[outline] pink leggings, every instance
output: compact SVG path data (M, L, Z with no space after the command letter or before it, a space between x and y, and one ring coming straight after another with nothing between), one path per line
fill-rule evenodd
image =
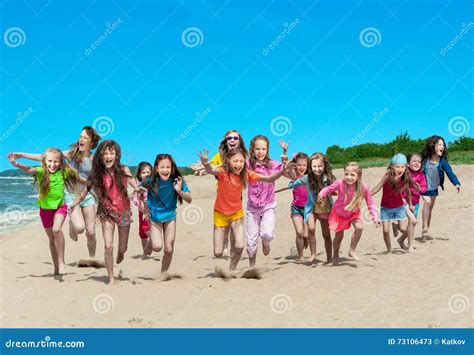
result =
M246 214L246 230L247 252L248 256L251 257L255 256L258 248L259 239L261 238L264 243L268 243L274 238L275 222L276 202L271 204L260 208L249 206L248 204Z

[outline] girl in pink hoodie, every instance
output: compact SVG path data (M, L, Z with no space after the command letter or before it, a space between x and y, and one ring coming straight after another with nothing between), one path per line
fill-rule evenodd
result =
M413 242L414 236L414 232L417 222L417 217L419 208L420 194L425 193L427 188L426 177L422 168L421 156L415 152L407 156L408 162L408 170L411 177L416 186L410 188L411 198L414 209L413 213L405 203L405 208L409 221L407 231L400 236L397 240L401 248L409 252L414 251ZM392 224L395 238L399 232L397 226ZM408 237L408 246L406 246L404 242ZM405 200L407 200L407 196L403 196Z

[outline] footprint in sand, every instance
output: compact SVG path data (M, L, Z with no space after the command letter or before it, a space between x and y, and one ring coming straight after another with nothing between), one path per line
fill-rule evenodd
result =
M161 275L160 280L161 281L170 281L176 279L183 279L183 276L179 274L173 274L165 273Z

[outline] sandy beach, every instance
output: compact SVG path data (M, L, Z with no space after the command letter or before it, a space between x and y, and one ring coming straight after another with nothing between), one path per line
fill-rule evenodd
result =
M473 327L473 208L474 194L472 181L474 166L452 166L463 186L459 195L448 180L436 203L431 230L434 239L423 244L417 241L415 253L404 253L393 238L394 255L386 255L381 229L367 222L357 251L362 261L356 262L346 258L351 234L346 233L341 250L342 262L338 267L326 265L323 241L318 223L317 230L318 263L310 266L297 262L294 255L295 233L289 214L291 190L277 194L278 210L275 239L269 256L265 257L259 247L257 265L265 270L262 279L233 279L226 281L215 276L215 266L228 267L228 259L215 259L212 254L212 213L216 185L213 177L188 177L187 181L193 195L193 204L178 207L177 232L174 257L170 270L183 278L160 282L161 253L142 261L136 209L129 239L129 246L124 262L115 268L121 279L116 285L107 286L106 269L77 268L78 259L88 259L85 235L75 242L68 238L68 224L65 223L67 275L55 280L46 236L40 225L31 226L1 236L1 327L12 327L265 327ZM385 168L364 169L363 181L371 187L376 186ZM100 227L97 223L98 259L103 258L103 242ZM249 267L245 250L238 269ZM277 187L287 186L287 179L277 180ZM415 238L421 234L421 212ZM334 172L337 178L342 178L342 169ZM381 197L380 193L374 198L378 207ZM309 249L304 255L309 258Z

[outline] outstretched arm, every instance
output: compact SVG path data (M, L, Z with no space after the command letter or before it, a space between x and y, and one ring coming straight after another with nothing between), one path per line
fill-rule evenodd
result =
M14 154L16 153L9 153L7 157L10 162L14 167L18 168L23 171L27 173L32 175L36 174L37 170L36 168L26 165L20 163L16 161L15 155Z
M389 177L387 174L384 174L384 175L381 180L370 192L370 193L372 196L376 194L383 186L387 181Z
M208 158L209 154L209 151L205 149L201 152L200 150L198 154L198 155L207 173L217 176L219 174L219 170L211 165Z

